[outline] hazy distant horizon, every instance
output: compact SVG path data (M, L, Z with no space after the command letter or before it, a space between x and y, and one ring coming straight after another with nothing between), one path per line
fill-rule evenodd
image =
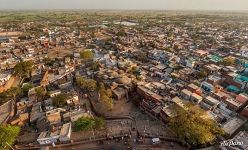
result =
M0 9L0 12L19 12L19 11L26 12L32 11L35 12L52 11L56 12L65 11L76 11L74 12L81 11L93 11L91 12L98 11L106 11L108 12L115 11L119 12L118 11L122 12L121 11L125 12L126 11L148 11L146 12L153 11L169 11L174 12L172 11L185 12L235 12L241 12L248 13L248 10L217 10L211 9L213 10L205 9L206 10L202 9L201 10L199 9L123 9L92 9L88 8L82 9L71 9L67 8L69 9Z
M0 0L1 5L0 6L0 10L175 10L196 11L248 11L248 0Z

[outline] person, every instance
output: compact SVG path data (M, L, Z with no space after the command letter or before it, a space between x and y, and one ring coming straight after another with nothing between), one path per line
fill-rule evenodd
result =
M173 149L174 147L174 143L172 141L170 144Z

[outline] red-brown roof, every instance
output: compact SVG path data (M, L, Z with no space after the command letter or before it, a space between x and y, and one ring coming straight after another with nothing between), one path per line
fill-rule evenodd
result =
M241 94L240 94L236 96L236 101L237 101L243 104L247 102L248 100L248 96Z

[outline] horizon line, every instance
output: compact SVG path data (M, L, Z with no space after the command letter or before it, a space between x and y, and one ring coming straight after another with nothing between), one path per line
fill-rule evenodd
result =
M219 9L129 9L125 8L121 9L99 9L85 8L81 9L78 8L74 9L66 8L62 8L54 9L48 8L46 9L0 9L0 11L32 11L177 11L181 12L179 11L199 12L248 12L248 10L237 10Z

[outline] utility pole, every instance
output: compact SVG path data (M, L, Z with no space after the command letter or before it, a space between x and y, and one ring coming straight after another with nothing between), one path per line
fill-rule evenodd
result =
M95 139L95 135L94 130L92 127L93 139Z
M13 150L14 150L14 149L7 141L6 144Z

